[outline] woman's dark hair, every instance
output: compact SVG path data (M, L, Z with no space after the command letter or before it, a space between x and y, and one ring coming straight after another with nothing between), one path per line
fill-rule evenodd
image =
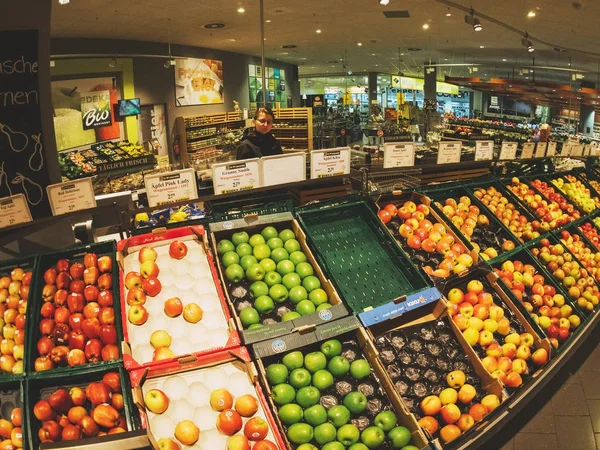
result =
M275 118L272 109L266 106L261 106L255 111L254 116L253 118L256 120L260 114L260 113L264 113L270 116L274 119Z

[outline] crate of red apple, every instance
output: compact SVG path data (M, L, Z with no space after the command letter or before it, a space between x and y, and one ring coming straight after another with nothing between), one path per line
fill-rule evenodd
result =
M459 273L466 270L477 262L477 255L474 251L470 251L460 242L455 233L446 226L441 218L429 208L429 199L421 194L412 193L396 199L386 197L378 199L379 218L385 224L397 241L413 262L432 278L446 278L455 273Z
M31 308L31 324L28 330L26 372L44 372L52 369L63 370L73 367L116 360L120 358L120 343L122 339L118 283L118 269L115 260L115 242L106 242L45 255L39 258L37 274L33 279L35 285Z
M600 226L600 218L594 218L592 223L588 221L584 221L583 223L579 225L579 229L592 245L598 250L600 250L600 235L597 227Z
M137 425L133 413L128 381L123 368L116 363L107 368L96 368L86 371L78 371L67 378L59 377L34 378L26 380L27 400L30 413L28 427L30 448L39 448L40 444L71 441L78 441L78 445L86 445L86 439L96 438L93 442L98 443L100 437L132 431Z
M24 372L25 341L26 329L26 315L34 261L33 257L24 259L4 262L0 267L0 323L2 327L2 338L0 342L0 369L3 375L18 375Z
M3 406L0 410L0 449L7 450L12 450L28 448L27 412L24 403L25 392L23 379L16 380L13 376L11 381L4 381L0 388L0 402Z
M262 390L257 381L257 373L246 348L240 347L233 350L189 357L183 360L162 362L147 369L139 369L131 372L134 399L140 410L143 424L161 449L175 449L188 448L246 450L272 450L285 449Z
M128 348L124 363L129 370L143 364L147 365L185 355L215 351L239 346L239 336L231 320L209 248L204 228L200 225L167 230L163 232L140 235L118 242L118 257L123 276L122 291L122 305L126 327L124 333Z

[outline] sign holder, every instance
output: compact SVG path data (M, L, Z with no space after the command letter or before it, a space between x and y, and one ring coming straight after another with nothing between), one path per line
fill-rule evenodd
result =
M536 146L535 155L536 158L540 158L545 157L547 148L547 142L538 142Z
M198 198L198 193L196 181L196 174L194 170L190 168L167 172L145 175L144 181L149 207L152 207L175 202L187 200L194 200Z
M493 160L494 141L490 140L478 140L476 142L475 157L475 161Z
M501 160L512 160L516 159L516 154L518 146L518 142L503 142L502 144L500 153L499 158Z
M67 182L55 184L47 186L47 192L50 202L52 213L55 216L81 210L85 210L97 207L92 181L92 178L88 177Z
M18 194L0 199L0 229L10 226L33 221L32 217L24 194Z
M385 169L389 168L408 167L414 166L415 158L415 147L414 143L399 143L388 143L384 144L384 151L383 168Z
M261 186L261 163L259 158L254 158L237 161L233 161L224 163L213 164L212 168L212 173L214 192L217 195L257 188Z
M462 142L449 142L445 141L439 143L437 160L437 164L443 164L456 163L460 162L462 149Z
M263 187L306 180L306 152L297 152L287 154L269 156L261 158L260 162L261 168L261 184Z
M349 174L350 172L351 152L349 147L340 147L338 148L311 151L311 157L310 178L313 179Z
M523 147L520 160L521 159L529 159L533 158L534 151L535 147L535 143L531 143L529 142L523 144Z

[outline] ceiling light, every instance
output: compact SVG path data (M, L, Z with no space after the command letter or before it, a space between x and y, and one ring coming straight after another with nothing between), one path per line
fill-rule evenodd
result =
M508 60L504 58L503 57L502 61L505 62Z
M360 42L357 43L358 46L362 46L362 43Z
M267 23L271 23L271 19L267 19L266 22Z
M321 33L321 29L317 29L316 32L318 34L320 34Z
M237 9L237 12L240 13L244 13L245 11L246 10L242 7L241 7Z
M481 46L478 48L483 49L486 47L484 45L479 45Z
M530 53L535 51L535 49L532 43L528 38L528 35L527 32L521 42L523 46L527 48L528 52L530 52Z
M452 12L451 14L449 7L448 10L447 14L446 12L446 17L450 17L452 16Z
M390 2L390 0L380 0L379 2L380 4L385 6L389 4Z
M422 25L422 28L426 30L429 29L429 24L426 23Z
M474 20L473 29L477 32L482 31L483 28L479 20L480 19L475 18Z
M527 17L530 18L536 17L536 12L533 10L532 10L528 12Z
M69 1L71 0L58 0L58 3L61 5L65 5L71 2Z

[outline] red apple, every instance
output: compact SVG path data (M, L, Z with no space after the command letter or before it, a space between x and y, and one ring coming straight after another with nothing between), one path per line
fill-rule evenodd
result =
M97 284L100 290L107 290L112 289L112 274L108 273L103 273L98 279Z
M50 268L45 271L45 272L43 276L44 282L45 280L46 285L53 285L56 283L57 271L55 268Z
M84 349L86 358L88 362L94 363L100 361L101 357L102 344L100 340L96 339L90 339L86 344Z
M46 336L50 336L54 330L54 326L55 324L53 320L49 318L45 319L42 319L39 324L39 330L41 335Z
M134 287L128 291L127 298L127 303L129 306L138 305L142 305L146 303L147 298L146 294L142 288Z
M108 273L112 272L112 258L109 256L104 255L106 256L101 256L98 260L98 267L101 273Z
M183 304L181 300L177 297L173 297L165 301L164 307L164 311L167 316L172 317L177 317L182 313L183 309Z
M84 350L87 339L83 331L79 330L73 330L69 332L68 340L68 344L69 348L74 349Z
M54 366L53 362L46 356L37 357L34 363L34 370L37 372L48 370L52 369Z
M78 424L81 429L84 436L88 437L92 437L97 436L100 430L98 426L92 417L87 415L80 419Z
M120 421L120 417L118 411L114 408L105 402L101 403L92 411L91 416L98 425L108 428L112 428L118 426Z
M84 257L84 266L87 268L93 267L97 267L98 259L97 255L93 253L87 253Z
M59 345L62 345L66 343L68 339L68 335L70 330L66 323L59 323L55 325L52 335L52 338L55 343Z
M41 421L45 421L53 419L56 415L56 413L50 404L47 400L40 400L34 405L33 412L36 418Z
M69 350L65 345L61 345L53 348L50 352L49 356L54 364L59 366L63 366L67 365L67 359Z
M115 318L114 309L109 307L104 307L100 309L100 312L98 317L101 324L102 325L114 325L115 323Z
M83 277L83 273L85 269L85 267L82 263L76 262L74 263L73 263L69 269L69 273L73 280L81 280Z
M52 302L45 302L40 309L40 313L42 317L47 318L52 318L54 315L55 309L56 309Z
M41 428L39 429L38 434L41 443L48 442L58 442L61 438L62 432L62 428L55 420L49 420L44 422Z
M93 266L92 267L88 267L84 272L83 280L86 285L96 285L100 275L99 269L97 267Z
M79 440L82 436L81 430L80 428L76 426L71 424L67 424L63 429L61 434L63 442L64 441Z
M169 255L173 258L178 260L182 259L187 255L188 249L185 243L175 240L177 241L172 242L169 247Z
M97 318L99 315L100 311L100 307L98 303L94 302L90 302L81 310L83 310L83 314L86 319Z
M69 268L69 260L65 259L60 259L62 260L58 260L56 264L56 267L59 272L67 272Z
M112 345L108 344L110 345L106 345L102 348L101 355L103 361L110 361L119 359L120 355L119 354L119 349L117 345Z
M82 323L85 318L84 318L83 314L79 313L75 313L77 314L72 314L69 316L68 323L71 329L74 330L81 330L82 328Z
M112 307L114 302L113 297L112 291L110 290L102 290L98 296L98 304L102 307Z
M90 318L84 320L81 327L86 336L91 339L94 339L98 337L100 330L100 321L96 318Z
M70 275L66 272L60 272L57 276L56 281L56 285L58 289L69 289L70 284L72 280Z
M103 376L102 381L105 385L106 384L113 393L121 393L121 382L119 374L116 372L108 372Z
M68 320L71 314L68 308L62 306L55 309L54 320L57 323L62 323L64 324L68 323Z
M74 405L69 392L65 389L60 388L55 391L48 397L48 401L51 407L59 414L66 414Z
M138 273L133 271L126 274L124 282L126 287L129 290L135 287L141 288L143 279L141 275Z
M115 345L117 342L117 337L116 330L115 326L111 325L101 325L100 330L99 337L103 344L108 345L106 344L111 344Z
M37 344L37 350L39 355L41 356L45 356L49 354L50 352L55 346L54 342L49 337L45 336L44 336L42 337L41 337Z
M151 276L151 277L144 279L142 287L148 296L153 297L157 296L161 292L162 286L157 277Z
M83 294L79 293L70 293L67 299L67 303L70 313L79 313L83 311L86 302Z
M226 409L218 415L216 425L218 430L224 434L231 436L235 434L242 429L242 419L240 415L235 411L230 409Z
M83 292L85 300L88 302L97 301L99 297L100 292L99 290L96 286L92 285L89 285L84 288L84 292Z
M101 382L91 382L86 388L85 394L88 400L95 406L99 405L103 403L109 403L110 405L111 392L109 388L105 383Z
M53 297L54 302L55 306L63 306L67 304L67 300L69 293L67 290L62 289L56 291Z

